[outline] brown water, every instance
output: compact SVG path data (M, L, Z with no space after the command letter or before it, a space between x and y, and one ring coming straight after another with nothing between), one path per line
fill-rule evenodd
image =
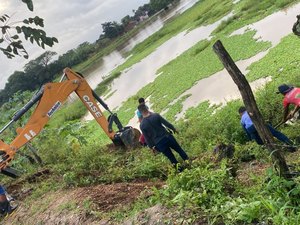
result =
M177 119L182 118L185 112L188 108L197 106L200 102L208 101L212 104L224 104L231 100L240 98L240 94L238 89L236 85L228 73L224 68L223 70L218 72L207 78L201 80L171 103L172 104L176 103L180 98L186 95L191 95L182 103L183 107L182 112L177 115ZM266 55L268 51L258 53L258 54L248 59L235 62L243 74L247 74L246 68L254 62L258 61ZM260 79L250 83L253 90L262 87L266 82L271 81L270 77L266 78Z
M300 12L300 3L299 3L287 9L279 11L259 21L242 28L232 33L232 35L239 34L241 34L245 32L245 30L249 29L256 30L257 32L255 36L255 38L261 39L265 41L270 41L274 47L276 45L280 42L280 39L289 34L292 33L292 29L293 25L296 21L296 17Z
M192 95L183 102L183 111L176 115L177 119L182 118L188 108L197 106L200 103L207 100L212 104L224 104L228 101L240 98L240 94L237 87L234 83L226 70L225 69L205 79L200 80L197 84L183 94L171 104L174 104L181 97L188 94ZM285 10L279 11L257 22L242 28L232 33L231 35L243 34L247 30L251 29L257 31L255 38L271 42L273 47L279 43L281 39L291 33L293 24L296 22L296 17L300 12L300 3ZM255 56L248 59L237 62L237 65L243 74L247 74L246 68L254 62L258 61L266 55L268 51L259 53ZM264 86L264 84L271 81L271 76L266 78L258 79L250 84L253 90L259 89Z
M111 72L114 69L118 66L125 62L126 60L118 51L114 51L108 55L104 57L103 56L103 61L102 61L100 66L96 69L89 73L86 77L86 79L90 86L94 89L96 88L99 83L103 80L104 76Z
M129 97L133 95L143 87L154 80L157 76L156 71L161 67L178 56L201 40L209 39L211 33L222 21L232 15L232 13L221 20L208 26L203 26L189 32L182 32L172 38L159 47L152 53L141 61L122 73L120 77L113 82L112 89L113 95L106 100L111 109L118 107L124 101ZM224 69L208 78L201 80L188 91L181 95L192 94L183 103L183 111L177 115L179 118L183 116L186 109L193 107L204 101L208 100L213 104L223 104L230 100L240 98L239 93L231 78ZM256 38L272 42L273 47L278 44L281 38L291 33L292 24L296 21L296 16L300 11L300 3L286 10L277 12L257 22L236 31L231 34L242 34L248 28L257 30ZM265 56L268 50L248 59L237 62L238 66L245 75L247 73L246 68L252 63L259 60ZM260 79L251 83L252 88L256 90L272 79L269 77L264 79ZM179 98L170 104L174 104Z
M180 14L186 10L194 5L194 4L200 0L181 0L180 3L173 8L166 11L162 10L158 15L156 19L148 24L144 29L130 39L126 44L123 49L119 51L115 51L108 55L103 58L103 63L100 63L98 68L95 68L92 73L87 74L86 78L92 88L96 88L98 84L102 81L104 77L108 76L110 72L118 66L124 63L126 60L121 54L120 52L125 53L133 49L134 46L140 43L153 34L162 28L165 22L176 15Z
M156 50L124 72L122 74L119 78L115 79L112 85L111 89L114 94L107 99L107 103L113 108L120 106L121 103L131 96L135 94L142 88L151 82L155 80L157 70L193 46L200 41L205 39L209 39L212 31L224 20L228 18L231 14L219 21L213 24L206 26L202 26L189 32L184 31L173 37L157 48Z

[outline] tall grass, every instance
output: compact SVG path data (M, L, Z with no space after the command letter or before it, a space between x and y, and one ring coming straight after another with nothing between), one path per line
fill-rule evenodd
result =
M220 70L222 66L212 51L211 46L215 39L209 41L202 41L162 68L157 72L163 72L154 82L148 85L126 101L119 111L119 117L124 121L128 121L134 114L138 97L151 97L154 111L160 112L165 109L169 109L166 115L179 129L180 133L175 136L194 162L181 174L175 174L166 158L161 154L155 156L146 148L127 151L123 149L115 149L105 146L111 142L95 121L87 123L79 122L80 117L87 111L79 101L60 110L52 119L48 127L32 142L45 162L44 167L50 168L55 182L49 180L32 185L35 189L31 200L39 202L43 195L51 190L75 186L85 186L100 183L128 182L138 179L166 179L168 185L160 190L153 190L154 196L141 200L147 203L138 206L139 209L160 203L170 207L177 211L187 213L191 225L202 217L210 224L299 224L299 179L284 180L273 174L271 169L261 175L252 174L251 186L243 184L232 172L235 167L240 171L244 169L240 159L246 155L253 155L268 168L270 157L265 148L254 143L248 143L239 122L237 110L242 103L241 100L230 102L224 107L214 106L210 107L208 101L186 111L185 120L174 121L174 115L183 108L181 104L185 97L175 104L168 105L197 81ZM214 20L236 7L239 17L228 21L218 30L224 32L258 18L292 2L290 1L253 1L245 0L232 7L231 1L202 1L172 22L166 27L133 50L133 60L118 69L124 68L148 54L167 39L181 30L205 23L209 20L202 19L202 14ZM284 82L300 85L298 77L299 63L299 40L291 35L282 40L280 44L271 50L265 58L249 67L250 72L247 78L251 80L271 74L273 80L263 90L256 92L257 102L265 118L274 123L280 120L282 96L275 95L277 85ZM243 35L228 37L218 34L223 43L235 60L248 58L270 47L270 43L256 42L253 38L254 32L249 32ZM220 163L213 163L212 149L219 142L236 144L236 154L234 160L224 160ZM281 130L293 139L298 137L299 123L292 127L282 127ZM19 166L31 173L38 167L30 165L19 157ZM298 157L293 155L288 158L288 163L299 163ZM108 90L103 87L99 88L99 94ZM13 112L13 106L8 113ZM209 8L211 12L205 12ZM212 11L217 7L216 12Z

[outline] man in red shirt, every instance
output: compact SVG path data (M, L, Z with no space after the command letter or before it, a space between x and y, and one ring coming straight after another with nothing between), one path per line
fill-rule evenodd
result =
M300 109L300 88L298 88L284 84L283 84L278 87L278 92L276 93L280 93L284 95L283 103L284 109L284 114L283 121L285 121L292 118L296 112ZM289 113L289 105L291 104L295 105L295 107L293 111Z

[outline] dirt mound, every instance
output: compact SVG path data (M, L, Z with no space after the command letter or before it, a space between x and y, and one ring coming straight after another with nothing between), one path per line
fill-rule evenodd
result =
M89 199L97 206L97 210L107 212L112 210L129 204L135 201L139 197L141 193L145 191L144 195L150 195L150 189L154 186L158 188L162 186L162 182L157 183L149 182L143 182L141 183L119 183L108 185L99 185L94 187L90 187L80 188L77 194L84 199Z
M43 196L39 199L30 202L30 205L25 201L20 204L19 208L15 213L5 220L5 224L87 224L109 224L109 222L102 221L101 218L97 218L89 213L87 211L92 211L100 214L114 210L121 209L122 207L130 205L140 197L151 195L151 188L155 186L158 188L162 186L164 182L152 182L146 181L144 182L120 183L105 185L100 185L89 187L83 187L53 192Z

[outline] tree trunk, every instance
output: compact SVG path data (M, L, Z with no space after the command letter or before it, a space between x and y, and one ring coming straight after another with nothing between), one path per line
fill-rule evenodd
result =
M269 130L266 126L262 116L257 106L253 93L249 84L245 77L241 72L234 62L231 57L222 44L219 40L213 45L213 49L218 56L220 60L237 86L240 92L247 111L249 114L258 133L271 155L277 171L279 175L287 178L289 174L289 170L284 157L279 150L275 148L273 136Z

